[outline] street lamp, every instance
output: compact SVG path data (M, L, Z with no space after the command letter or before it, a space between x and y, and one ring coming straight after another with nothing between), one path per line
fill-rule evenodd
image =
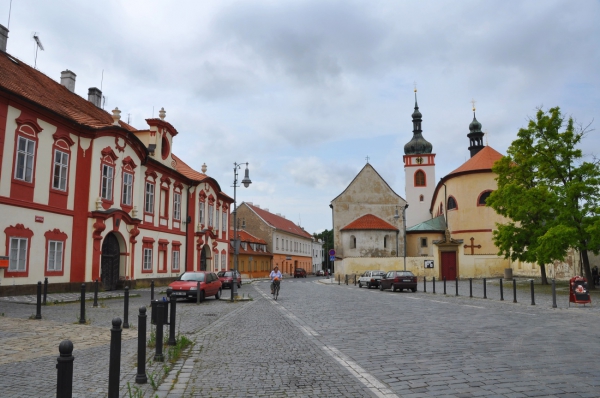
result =
M239 241L237 231L237 214L236 191L238 180L238 171L244 163L238 163L240 164L234 162L234 180L233 184L234 192L234 209L233 213L234 221L234 268L232 274L231 297L231 301L234 302L234 296L236 295L237 285L236 280L238 267ZM251 183L249 176L248 162L246 162L245 175L241 182L246 189Z
M403 209L403 217L404 237L404 248L403 253L404 251L404 271L406 271L406 251L407 247L406 236L406 210L408 207L409 206L408 203L406 203Z

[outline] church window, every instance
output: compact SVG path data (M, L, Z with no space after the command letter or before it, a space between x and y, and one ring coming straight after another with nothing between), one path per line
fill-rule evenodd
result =
M356 248L356 237L352 235L350 238L350 248Z
M415 186L426 186L426 179L425 174L422 170L418 170L415 174L415 182L414 180Z
M427 247L428 245L427 238L425 237L421 237L420 239L421 243L421 247Z
M388 236L386 236L388 235L384 236L384 248L387 248L387 242Z
M448 197L447 210L450 210L457 209L457 203L454 197L452 196Z
M485 192L481 193L478 199L477 205L480 206L485 206L486 204L487 199L490 195L492 191L483 191Z
M423 202L424 200L424 195L420 195L419 198L420 202Z

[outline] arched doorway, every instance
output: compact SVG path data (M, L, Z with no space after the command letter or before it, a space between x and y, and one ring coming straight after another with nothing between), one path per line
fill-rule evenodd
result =
M105 290L115 290L119 279L120 257L120 245L118 239L115 234L111 232L105 236L102 246L101 269L101 277Z
M201 249L200 264L200 271L210 271L210 263L209 265L210 257L210 250L208 246L204 246L202 250Z

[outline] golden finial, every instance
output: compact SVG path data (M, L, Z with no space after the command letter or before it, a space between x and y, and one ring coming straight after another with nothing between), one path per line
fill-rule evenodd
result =
M475 106L476 101L473 99L471 101L472 105L472 109L474 113L476 109Z
M414 91L416 94L417 90L417 86L416 81L413 83L414 87Z

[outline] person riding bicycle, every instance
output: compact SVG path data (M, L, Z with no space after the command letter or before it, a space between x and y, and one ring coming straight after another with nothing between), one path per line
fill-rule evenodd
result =
M274 289L275 285L279 285L282 278L282 274L279 270L277 266L276 266L270 274L271 284L271 294L274 294Z

